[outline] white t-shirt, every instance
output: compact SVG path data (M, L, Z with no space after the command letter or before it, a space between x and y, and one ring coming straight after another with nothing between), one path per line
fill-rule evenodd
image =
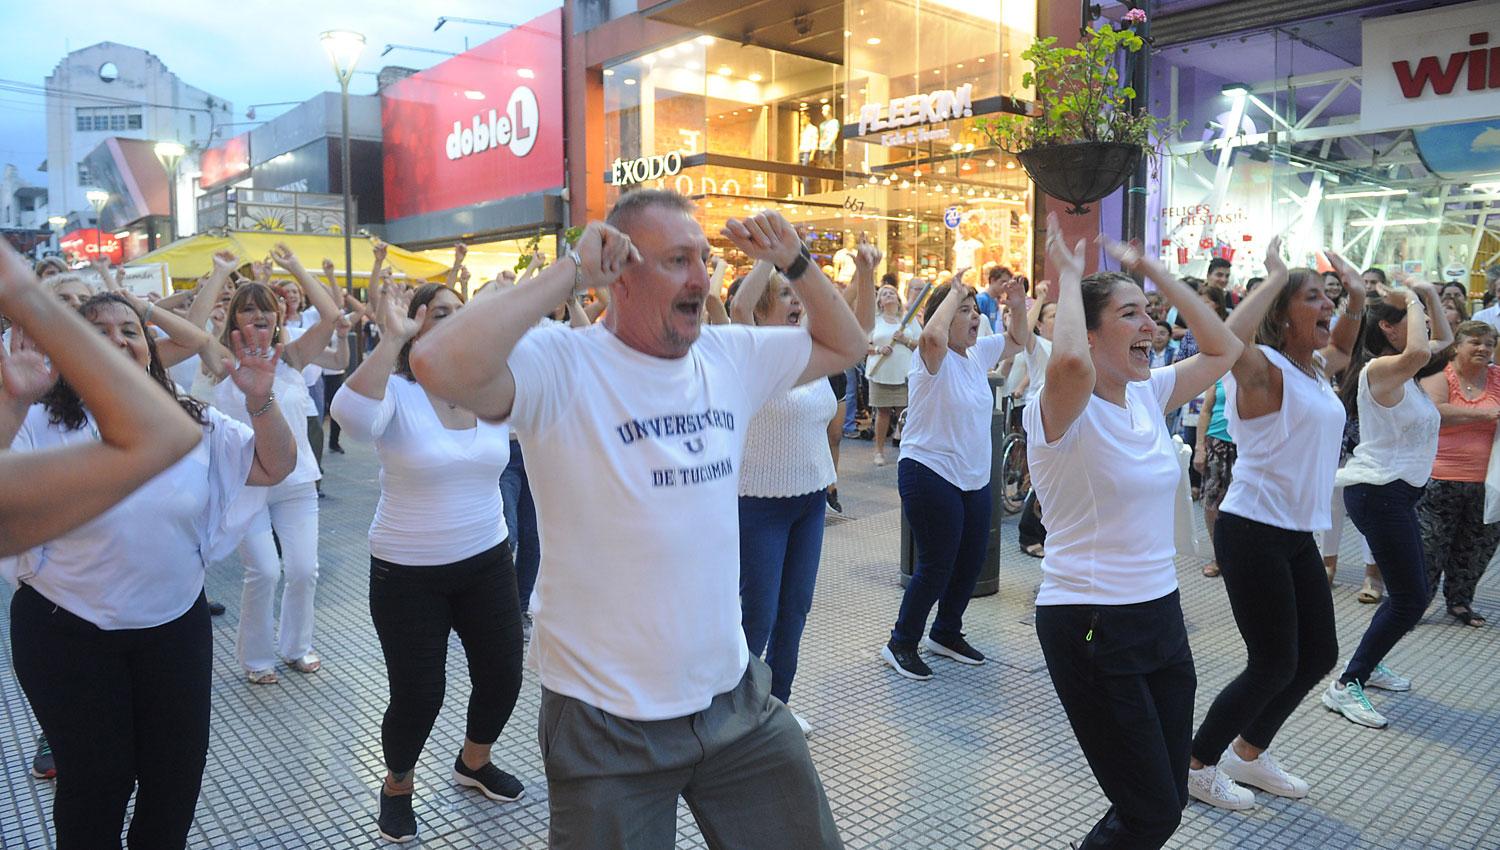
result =
M1238 411L1237 383L1231 372L1223 378L1226 425L1237 447L1232 480L1219 510L1286 530L1317 532L1331 528L1331 501L1346 416L1344 407L1327 379L1309 376L1275 349L1261 344L1260 349L1282 375L1282 400L1280 410L1247 420Z
M738 480L748 422L769 398L790 388L810 359L811 338L804 329L706 326L686 357L655 358L623 344L605 327L597 324L583 330L538 329L524 335L507 361L517 387L511 417L524 449L537 515L543 560L531 607L535 627L528 660L547 689L631 720L679 718L706 708L715 696L736 687L748 662L739 594Z
M151 628L177 619L194 604L203 588L205 564L227 556L241 538L260 501L242 504L254 456L254 432L209 407L202 440L192 451L95 519L16 558L14 575L56 605L104 630ZM45 406L33 404L11 448L17 452L45 451L100 439L92 416L76 431L51 424Z
M937 374L930 373L921 355L914 356L908 377L909 395L907 422L903 431L899 457L919 462L959 489L969 492L980 489L990 482L992 448L990 430L994 401L986 374L998 364L1007 340L1004 336L982 337L962 355L947 349Z
M877 349L890 344L892 349L889 355L875 354L867 355L866 376L869 381L891 385L904 384L911 367L913 349L905 345L893 344L892 339L901 329L900 319L891 320L878 313L870 337L870 342ZM920 330L914 320L906 325L904 333L910 343L915 343Z
M842 284L848 284L854 276L857 269L854 249L842 248L833 254L834 276L834 282Z
M977 253L985 245L981 240L972 238L961 238L954 243L954 269L975 269L975 257Z
M1047 367L1052 349L1052 342L1038 334L1034 335L1035 343L1030 351L1023 351L1016 355L1018 361L1024 360L1026 372L1031 378L1023 398L1023 404L1029 406L1037 399L1045 384Z
M1472 320L1481 321L1488 323L1498 331L1500 331L1500 300L1491 306L1481 309L1473 314Z
M288 488L320 480L321 474L308 437L307 418L313 414L314 409L302 375L284 360L278 360L273 386L279 408L292 433L297 451L297 463L292 473L274 488ZM245 424L251 424L244 395L229 377L225 377L214 386L212 405L227 415Z
M1125 408L1094 396L1068 430L1053 443L1046 443L1040 403L1026 406L1023 416L1030 472L1048 530L1042 582L1036 605L1126 605L1162 598L1177 589L1173 520L1174 500L1181 470L1162 415L1175 385L1174 367L1152 370L1150 380L1127 384Z
M379 499L369 533L372 556L407 567L451 564L493 548L507 538L498 481L510 457L509 426L480 421L473 429L454 430L444 427L422 386L395 374L388 379L384 399L377 401L343 386L335 396L329 411L347 435L358 442L373 442L381 463Z

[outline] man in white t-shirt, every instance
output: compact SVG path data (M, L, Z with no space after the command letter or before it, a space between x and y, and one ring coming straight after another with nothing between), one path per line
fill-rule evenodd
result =
M746 650L739 597L737 481L747 423L770 395L850 366L865 350L865 334L833 284L814 266L791 225L775 211L726 223L725 235L753 259L770 261L789 278L803 305L806 327L757 328L740 325L703 327L709 245L686 198L673 192L641 190L623 195L605 224L590 224L572 251L527 285L471 304L419 340L410 355L414 373L428 391L488 419L509 419L521 438L537 510L543 560L533 598L534 628L529 660L543 684L539 736L549 787L551 849L673 845L678 796L687 799L705 834L730 847L835 848L842 845L800 728L785 705L769 696L770 671ZM577 331L533 327L550 308L584 286L611 288L611 323Z
M1486 298L1495 296L1491 305L1475 312L1472 318L1478 321L1483 321L1500 331L1500 294L1496 294L1500 287L1500 263L1489 267L1486 271Z

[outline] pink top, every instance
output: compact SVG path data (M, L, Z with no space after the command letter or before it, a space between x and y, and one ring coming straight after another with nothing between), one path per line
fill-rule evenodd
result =
M1432 473L1432 478L1461 482L1484 482L1496 430L1496 422L1473 422L1467 424L1443 426L1439 433L1438 450ZM1500 366L1490 365L1487 369L1484 393L1478 400L1470 400L1463 395L1457 373L1451 363L1442 371L1448 382L1448 403L1461 408L1500 407Z

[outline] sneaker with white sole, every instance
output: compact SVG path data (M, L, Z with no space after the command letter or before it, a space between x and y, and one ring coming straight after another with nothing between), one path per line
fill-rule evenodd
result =
M794 712L793 716L804 736L810 739L811 735L812 729L809 723L800 715Z
M1393 692L1405 692L1411 690L1412 684L1410 679L1400 676L1383 664L1377 663L1370 674L1365 683L1365 687L1370 687Z
M1240 758L1232 747L1227 748L1218 765L1220 772L1239 784L1254 787L1274 795L1294 799L1305 798L1311 789L1308 782L1285 771L1269 752L1264 752L1256 759L1249 761Z
M510 774L498 768L492 763L487 763L475 771L464 764L460 755L454 762L452 777L457 784L477 789L491 800L502 802L514 802L524 796L524 788L521 782Z
M1253 792L1238 785L1235 781L1214 765L1207 765L1200 769L1190 769L1187 786L1190 796L1200 801L1216 807L1232 810L1247 810L1255 806Z
M964 637L960 636L946 644L940 643L930 637L924 640L924 647L928 652L946 657L961 663L975 666L984 664L986 660L985 656L966 641Z
M418 825L413 811L411 794L387 795L382 788L379 794L379 814L377 820L378 831L383 840L394 843L407 843L416 837Z
M893 641L881 648L881 658L900 675L905 678L922 681L931 679L933 674L931 669L919 656L916 646L898 644Z
M1381 729L1387 726L1388 722L1372 705L1359 683L1352 681L1343 686L1335 679L1322 695L1322 702L1327 709L1341 714L1353 723L1371 728Z

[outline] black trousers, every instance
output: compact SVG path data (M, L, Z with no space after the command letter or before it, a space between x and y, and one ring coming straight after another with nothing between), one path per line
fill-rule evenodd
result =
M1138 604L1115 606L1063 605L1036 607L1036 627L1051 679L1088 763L1111 805L1080 846L1085 849L1122 848L1157 850L1175 833L1188 797L1186 789L1196 677L1177 590L1166 596Z
M11 635L14 668L19 681L52 748L58 772L53 814L58 850L118 848L128 802L135 791L135 806L127 837L128 847L157 850L185 847L201 785L209 741L211 645L209 613L203 595L182 617L154 628L106 631L54 604L24 584L12 598Z
M1024 501L1018 524L1018 541L1021 548L1025 549L1033 545L1045 544L1047 532L1042 519L1040 505L1034 489Z
M323 413L323 418L327 423L328 449L340 449L340 442L341 429L337 420L328 415L326 404ZM343 373L335 375L324 375L324 398L330 404L347 376Z
M1286 530L1225 512L1220 514L1214 533L1215 555L1234 616L1247 650L1247 666L1216 698L1194 740L1192 755L1205 764L1215 764L1237 734L1254 747L1265 749L1293 711L1339 660L1334 608L1320 552L1312 533Z
M370 611L387 665L390 699L382 724L383 757L391 773L404 773L413 769L442 707L446 685L446 661L449 633L456 631L464 647L469 667L471 686L466 729L467 738L479 744L493 744L514 710L521 684L523 638L512 555L508 541L462 561L440 566L401 566L371 556Z

